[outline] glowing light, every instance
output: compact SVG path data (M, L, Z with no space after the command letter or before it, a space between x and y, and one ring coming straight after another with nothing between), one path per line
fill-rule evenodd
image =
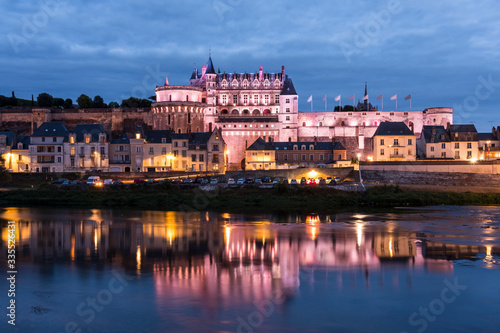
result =
M310 226L308 229L308 232L310 236L311 240L315 240L317 238L318 232L318 228L314 226Z
M373 162L373 156L368 156L367 159L367 161L372 162Z
M315 215L308 215L306 218L306 223L313 224L319 223L320 221L319 216Z
M471 164L472 162L473 164L477 162L477 159L476 158L472 158L471 160Z
M315 170L310 171L307 175L308 177L309 178L316 178L318 174Z
M363 233L363 225L361 223L357 223L356 226L357 243L358 247L360 247L362 243Z
M140 133L136 133L136 139L140 139L141 137Z
M141 266L141 250L140 246L137 246L136 256L137 266L137 270L140 270Z
M394 256L393 252L392 243L393 242L392 237L390 237L389 242L389 249L390 257L393 257Z

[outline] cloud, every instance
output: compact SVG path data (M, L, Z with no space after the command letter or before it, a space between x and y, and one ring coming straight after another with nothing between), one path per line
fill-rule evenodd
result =
M309 110L305 97L341 94L362 96L365 81L369 81L369 89L377 94L412 93L414 109L438 105L451 107L473 93L479 76L492 74L499 81L500 28L495 14L500 11L500 3L490 0L478 2L456 1L400 1L400 8L394 13L390 12L392 0L374 2L366 0L340 1L262 1L222 0L170 2L158 1L122 1L45 0L40 2L8 2L0 4L2 16L0 54L3 70L0 94L9 94L13 89L20 98L46 91L54 95L76 99L82 93L101 95L108 103L134 91L148 74L147 67L158 68L169 75L170 83L187 84L194 62L199 67L205 63L211 48L215 66L226 72L256 71L261 64L265 70L278 72L284 64L300 95L299 104L301 110ZM477 127L490 128L488 120L494 120L496 107L500 102L498 93L481 103ZM16 52L8 37L10 33L25 39ZM45 11L47 19L43 21L44 6L55 1L62 3L49 13ZM348 58L341 45L350 45L357 51ZM25 36L30 25L35 25L36 32ZM370 36L361 45L359 38L363 34ZM389 12L390 16L383 20L383 14Z

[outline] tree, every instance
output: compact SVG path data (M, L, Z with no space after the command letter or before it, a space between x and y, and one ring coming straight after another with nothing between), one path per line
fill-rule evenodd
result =
M92 101L90 97L84 94L81 94L77 99L78 107L81 108L91 108L92 104Z
M113 108L118 108L120 105L116 102L112 101L114 102L110 102L108 105L108 107Z
M41 107L52 107L54 104L54 100L52 96L50 94L46 93L40 93L37 98L38 106Z
M124 107L134 108L141 107L150 107L152 103L152 102L146 99L139 99L135 97L131 97L125 100L122 100L122 102L121 106Z
M97 95L96 97L95 95L92 105L92 107L97 108L106 108L107 106L104 102L101 96Z
M5 160L0 154L0 181L5 184L6 182L10 181L11 177L7 170L5 166Z
M65 100L63 106L66 109L72 109L73 107L73 102L72 100L68 98L68 99Z
M64 103L64 99L60 98L54 98L53 102L54 106L63 107Z

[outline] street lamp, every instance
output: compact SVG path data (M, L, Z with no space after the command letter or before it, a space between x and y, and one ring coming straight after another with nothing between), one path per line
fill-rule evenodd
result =
M174 155L170 153L166 155L166 157L169 162L170 170L172 170L172 160L176 157L172 156Z

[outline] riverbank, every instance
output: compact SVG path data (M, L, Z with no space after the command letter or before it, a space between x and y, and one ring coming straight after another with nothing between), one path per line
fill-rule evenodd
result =
M80 187L43 185L30 189L22 189L0 192L0 206L76 206L92 208L107 207L129 207L164 210L197 211L207 210L224 211L299 212L329 212L348 209L383 208L407 206L452 205L500 205L500 193L442 192L405 189L397 186L374 186L367 188L367 192L346 192L324 187L304 187L292 188L281 186L267 189L250 186L242 188L221 188L211 191L203 191L196 187L177 186L166 183L164 184L97 187Z

